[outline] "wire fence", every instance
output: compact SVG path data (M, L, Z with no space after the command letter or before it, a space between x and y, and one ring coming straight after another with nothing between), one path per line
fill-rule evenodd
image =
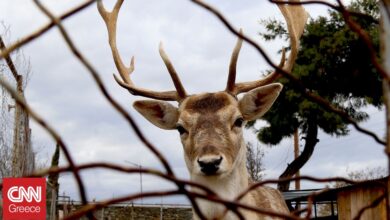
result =
M29 120L27 112L18 104L17 104L3 88L1 88L0 118L2 122L0 128L0 157L3 162L0 165L0 177L5 177L10 176L19 177L27 175L33 172L35 168L35 154L34 154L31 142L31 132L29 124ZM17 52L15 56L6 58L4 63L0 63L0 79L11 83L22 98L24 98L24 89L27 83L30 72L29 62L25 62L23 54ZM0 49L4 49L5 45L3 37L7 35L7 29L5 28L4 34L0 38ZM22 74L17 70L16 65L23 72Z
M160 152L154 143L150 142L140 130L138 125L122 106L109 94L98 72L84 56L82 52L73 43L62 23L62 22L88 7L95 4L95 0L89 0L59 16L55 16L38 0L33 1L50 20L48 24L1 50L0 59L5 59L16 50L41 37L49 30L58 27L64 40L73 54L88 70L104 97L123 118L142 142L161 162L165 171L143 168L137 168L109 163L98 163L78 164L70 154L69 149L62 137L44 117L36 110L31 108L28 104L8 82L0 78L0 85L28 112L31 119L36 121L40 126L46 130L60 147L69 165L60 167L56 167L37 173L30 176L45 176L49 174L71 173L76 181L81 200L79 208L64 212L63 219L77 219L81 218L96 219L104 219L104 214L96 215L96 210L104 210L110 206L124 204L133 204L130 202L140 198L161 197L175 195L183 195L188 198L194 211L200 219L206 219L205 215L197 202L201 199L220 204L226 209L224 213L231 212L239 219L244 219L242 210L246 210L284 219L310 219L312 216L315 198L327 192L328 189L314 192L308 196L304 206L292 213L287 214L241 203L240 199L253 190L267 184L291 181L297 179L321 183L327 183L339 181L355 185L359 182L344 178L318 178L307 176L262 181L254 184L233 200L222 198L206 186L188 180L184 180L175 176L167 159ZM160 190L138 193L116 198L91 203L87 201L86 190L88 186L80 175L80 171L101 168L136 175L141 173L158 177L176 184L176 189L164 191ZM325 109L338 115L351 124L364 135L368 135L377 142L385 147L388 156L390 152L390 145L372 132L363 128L345 112L330 103L325 99L313 93L294 76L277 65L273 63L261 46L234 27L220 11L203 1L197 0L190 1L216 16L227 29L236 36L241 38L252 47L257 50L274 69L293 82L306 98L318 104ZM333 4L322 1L285 1L269 0L276 4L321 4L341 12L346 22L365 42L371 54L372 62L388 86L390 76L379 61L367 35L351 17L352 12L348 11L340 0ZM388 184L387 180L379 183L383 189L382 195L360 209L354 219L358 219L369 209L377 206L385 201L387 212L389 214L389 199ZM388 1L383 0L382 5L385 19L389 19ZM388 214L386 219L390 219ZM387 95L385 90L384 95Z

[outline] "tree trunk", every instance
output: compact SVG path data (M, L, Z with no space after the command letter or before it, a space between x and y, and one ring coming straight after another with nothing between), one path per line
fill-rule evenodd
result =
M47 194L46 207L47 212L46 219L53 220L58 219L57 212L59 185L58 181L60 175L57 173L54 174L49 174L47 184ZM59 146L57 143L56 148L54 154L53 153L51 164L51 168L55 168L59 166L60 150Z
M284 172L280 175L279 179L288 178L293 177L306 163L310 158L318 141L317 137L318 133L318 127L316 121L313 119L308 119L307 124L308 127L305 139L305 144L303 152L290 164L287 167ZM289 190L290 185L290 181L284 181L278 183L278 189L281 191L285 191Z

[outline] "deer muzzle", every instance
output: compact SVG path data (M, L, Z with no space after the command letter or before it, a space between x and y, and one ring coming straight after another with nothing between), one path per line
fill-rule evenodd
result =
M218 155L205 155L207 156L203 156L197 159L197 162L199 166L202 173L206 175L216 175L218 171L220 168L221 163L223 159L223 157Z

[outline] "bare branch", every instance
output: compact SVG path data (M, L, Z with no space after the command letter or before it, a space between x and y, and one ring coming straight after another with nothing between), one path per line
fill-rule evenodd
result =
M178 190L148 192L139 194L135 194L115 199L99 202L95 204L86 205L80 210L65 219L77 219L100 208L120 202L133 200L138 198L173 195L186 195L192 203L195 211L201 219L205 219L200 211L195 199L207 200L219 203L229 210L235 213L239 219L243 219L240 210L247 210L285 219L300 219L299 217L270 211L238 202L243 197L250 191L265 184L301 179L318 182L342 181L353 184L360 183L343 178L327 178L323 179L307 176L296 177L277 180L269 180L260 182L250 187L233 201L222 199L206 186L189 181L176 178L169 164L162 155L144 136L129 114L110 96L97 72L74 45L60 21L77 13L95 1L88 1L66 13L58 18L52 15L38 0L33 0L51 20L48 25L26 37L7 48L1 50L0 59L6 58L14 50L41 36L53 26L57 26L69 47L77 58L88 70L104 96L110 103L127 121L138 137L154 154L164 166L166 172L149 169L129 168L112 164L98 163L92 163L81 165L76 165L69 153L68 148L58 133L20 97L14 89L1 78L0 83L30 115L33 119L45 129L60 146L69 164L67 167L53 168L34 175L44 175L50 173L70 172L75 176L81 199L87 204L84 184L79 174L82 169L105 168L128 173L144 173L160 177L177 185ZM289 73L291 69L285 67L292 63L290 57L284 66L285 55L283 51L281 65L277 66L273 64L260 47L253 41L234 29L222 14L199 0L194 0L195 3L199 4L219 17L229 30L240 38L232 55L227 90L230 91L235 84L235 71L238 53L243 40L255 47L275 69L279 73L295 82L305 96L309 99L318 103L325 108L340 115L359 130L373 137L377 142L383 144L387 144L371 132L361 128L344 112L332 106L325 100L311 93L296 79ZM177 91L159 92L159 98L165 100L179 100L187 95L172 65L161 46L160 51L161 56L174 82ZM122 76L122 80L115 78L124 87L132 87L129 75L134 69L134 58L132 58L128 68L123 65L127 74ZM325 190L309 195L306 219L310 218L314 197L328 190ZM362 215L364 211L379 204L386 197L382 195L365 207L360 210L357 218ZM351 12L347 11L339 1L339 6L334 6L343 13L346 20L350 19ZM364 38L364 33L360 33L359 27L351 20L347 23L358 32ZM201 190L203 193L190 192L185 187L190 186ZM118 13L123 0L119 0L113 10ZM271 82L276 79L272 75L265 78L263 82ZM300 4L318 3L327 4L321 1L305 1ZM153 91L141 91L140 95L153 93ZM102 17L112 16L107 12L103 12ZM274 2L280 4L287 4L275 0ZM250 86L255 86L262 83L257 83ZM95 218L90 215L88 217L92 219ZM288 4L296 4L294 1ZM384 184L385 189L387 194L387 189Z
M134 121L121 105L112 98L109 94L96 70L93 67L85 58L81 53L74 45L72 41L64 28L61 23L61 20L57 18L41 4L38 0L33 0L47 16L57 25L59 29L61 34L74 55L78 58L81 63L86 67L93 78L98 85L100 90L113 107L126 119L142 142L153 152L156 157L160 160L167 172L167 175L174 176L174 174L170 166L166 160L162 155L144 136ZM177 187L186 195L192 204L195 211L202 219L204 217L194 199L190 195L189 197L188 191L183 184L177 183Z
M23 47L24 46L34 40L38 38L44 34L53 27L56 25L52 22L50 22L50 23L44 26L32 33L19 40L12 44L7 47L7 49L3 50L0 51L0 59L4 59L6 57L11 53L19 48ZM64 20L78 13L89 6L97 0L87 0L87 1L74 8L73 8L67 12L66 12L59 17L59 18Z
M19 80L21 76L21 74L20 76L12 60L9 56L6 56L4 57L9 68L13 76L16 81L21 81ZM2 51L6 49L7 49L4 42L2 37L0 35L0 51Z
M296 87L305 97L314 102L318 104L325 109L329 111L337 114L341 116L345 120L349 123L353 125L358 131L367 135L371 137L378 143L386 147L386 142L380 138L373 132L363 128L353 119L344 111L334 106L327 100L313 93L307 89L305 85L303 85L301 81L290 73L284 70L272 62L269 56L265 53L264 49L259 46L256 42L245 35L240 33L233 26L226 18L225 16L216 9L211 6L203 1L197 0L190 0L216 16L225 26L229 31L238 37L242 39L253 47L261 54L268 64L275 68L275 71L281 74L288 79L294 83ZM263 79L266 80L267 78Z
M79 219L85 215L86 214L96 210L102 208L106 207L112 204L129 201L141 198L156 197L179 195L183 193L179 190L171 190L169 191L161 191L147 192L140 194L136 194L118 198L113 199L105 201L87 205L78 210L63 218L64 220Z
M61 137L48 122L47 122L27 104L22 97L20 97L18 93L12 87L9 83L0 79L0 85L7 90L16 101L20 105L27 111L30 117L34 120L51 135L51 136L59 145L64 153L65 157L69 164L78 185L79 189L80 196L83 202L87 203L85 188L84 184L79 174L78 169L75 163L68 150L67 146Z

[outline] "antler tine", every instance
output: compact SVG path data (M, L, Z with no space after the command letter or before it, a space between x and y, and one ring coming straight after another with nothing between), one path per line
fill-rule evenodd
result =
M227 84L226 89L227 92L234 93L235 87L236 74L236 70L237 62L240 50L242 46L243 39L242 38L238 38L237 42L233 51L231 57L229 68L229 72ZM240 34L243 34L242 29L240 29Z
M160 55L163 60L170 75L175 87L179 97L182 99L183 99L187 96L186 92L174 67L168 56L164 50L162 41L161 43L160 41L159 47L159 51Z
M285 5L279 4L278 6L282 13L286 21L290 37L291 47L291 51L288 59L287 64L283 69L290 72L292 69L298 54L299 46L300 42L299 40L303 33L305 24L308 18L308 14L305 10L302 5ZM292 2L300 2L300 0L289 0ZM297 20L294 22L292 21Z
M247 92L255 88L271 83L280 77L280 75L279 73L275 71L266 76L266 77L256 81L254 81L239 83L235 84L235 89L233 95L236 95L242 93ZM285 58L286 53L284 47L282 50L282 57L280 62L278 66L281 68L284 66L286 58Z
M180 101L182 98L181 90L179 95L176 91L170 91L158 92L138 87L137 88L130 78L130 74L134 71L134 57L131 58L130 64L129 68L125 66L120 56L117 48L116 37L117 22L118 14L122 5L125 0L117 0L116 4L111 12L109 12L105 9L103 5L102 0L98 0L97 3L98 10L106 25L108 33L109 43L116 67L120 75L121 79L114 75L116 82L121 86L126 89L132 94L146 97L156 99L170 101Z
M134 68L134 58L131 59L131 63L129 68L126 67L123 62L119 54L117 47L116 41L116 37L117 19L119 11L124 1L125 0L118 0L115 5L112 11L113 12L108 12L104 7L102 1L103 0L98 0L97 2L98 10L104 21L106 25L108 33L109 41L109 45L110 45L115 64L122 79L124 81L127 83L131 83L130 74L133 72Z
M299 40L303 33L304 29L308 16L307 12L305 10L302 5L297 5L277 4L284 17L286 21L288 30L290 37L291 46L291 50L286 64L285 63L285 49L282 50L282 57L280 62L279 67L289 72L292 70L293 66L298 54L299 44ZM268 84L280 77L279 71L275 71L270 74L264 78L259 80L255 81L240 83L235 84L234 89L228 91L234 91L233 94L236 95L240 93L246 92L258 87ZM298 2L301 0L289 0L289 2Z

